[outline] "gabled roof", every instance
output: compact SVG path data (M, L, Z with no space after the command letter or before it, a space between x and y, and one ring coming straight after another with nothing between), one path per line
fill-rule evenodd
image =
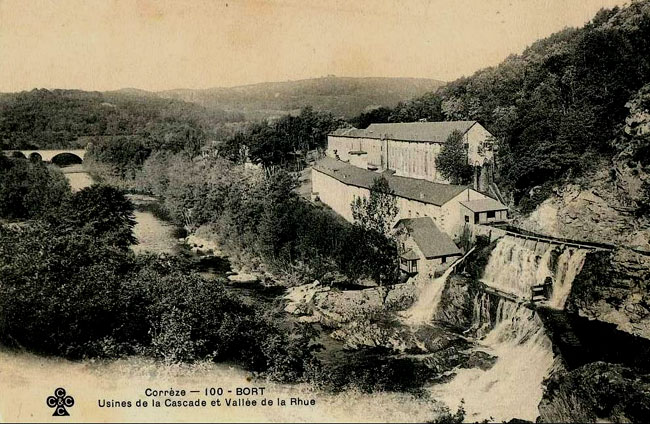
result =
M477 121L442 121L440 122L422 122L400 123L384 123L372 124L366 129L361 129L351 128L337 130L329 135L348 137L359 138L389 139L394 140L420 142L427 142L444 143L452 132L457 131L464 135Z
M464 206L474 212L499 211L504 210L508 210L508 207L496 200L491 198L486 198L484 199L475 200L469 201L465 201L459 202Z
M348 163L327 156L317 161L313 168L346 184L368 189L372 186L374 179L378 178L382 175L387 179L391 188L397 196L439 206L443 205L468 188L467 186L445 184L437 183L425 180L396 176L388 172L379 173L351 165Z
M421 258L419 256L414 250L410 249L400 254L401 259L402 258L408 260L416 260Z
M399 220L396 224L394 228L405 227L424 256L428 259L451 256L462 256L462 253L448 235L437 228L432 218L428 217L422 217L418 218L408 218Z

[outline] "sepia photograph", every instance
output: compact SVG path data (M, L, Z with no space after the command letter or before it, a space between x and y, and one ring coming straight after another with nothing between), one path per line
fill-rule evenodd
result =
M0 423L193 422L650 423L650 0L0 0Z

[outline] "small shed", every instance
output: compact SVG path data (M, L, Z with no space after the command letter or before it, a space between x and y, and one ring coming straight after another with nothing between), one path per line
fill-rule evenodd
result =
M482 199L460 202L461 208L461 222L475 224L484 224L496 222L503 222L507 220L508 216L508 207L496 200L491 198Z
M432 217L420 217L418 218L407 218L399 220L394 227L399 241L400 267L403 271L409 274L421 273L434 275L434 273L452 262L454 258L462 256L462 252L447 234L438 229Z

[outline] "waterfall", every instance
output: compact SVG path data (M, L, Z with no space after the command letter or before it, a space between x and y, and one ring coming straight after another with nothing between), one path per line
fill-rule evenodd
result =
M482 293L477 293L474 298L473 303L473 309L472 326L466 332L470 332L477 335L479 337L485 334L491 328L490 299L490 295L484 292Z
M582 268L586 255L587 250L564 247L563 248L549 244L538 243L534 246L527 247L525 242L521 244L517 239L506 236L499 240L496 247L492 252L481 281L491 287L526 300L531 299L531 291L533 286L545 285L550 279L551 285L548 306L562 310L570 292L573 281ZM554 271L552 269L553 257L561 250Z
M541 321L535 312L520 304L500 298L497 308L494 326L481 341L478 349L497 356L497 360L492 367L486 370L475 368L457 370L456 376L449 382L435 386L431 390L433 397L441 400L454 410L459 406L461 399L465 401L466 420L470 421L487 419L491 421L505 421L515 418L535 421L538 415L538 406L543 394L542 382L548 375L554 361L551 343L545 332ZM484 327L489 320L489 305L482 296L475 305L475 326Z
M524 303L531 299L533 286L543 285L551 280L550 297L546 305L562 309L570 293L573 281L582 268L586 255L586 250L554 246L547 244L525 242L506 236L499 240L491 254L481 279L487 286L520 298L523 302L516 302L500 297L494 310L495 294L477 293L473 300L473 323L468 331L480 338L477 350L496 356L496 361L491 368L484 370L478 368L458 369L454 378L449 382L435 386L431 390L433 397L442 400L452 409L457 408L463 398L467 421L505 421L515 418L535 421L538 415L538 406L543 394L542 382L548 375L554 363L552 344L537 313Z
M518 243L516 239L509 237L504 237L498 241L496 246L491 255L483 275L482 281L489 286L524 299L529 299L531 295L531 289L533 285L544 284L547 277L552 276L548 267L552 249L547 249L541 257L532 250Z
M416 302L407 310L402 314L405 323L409 325L417 325L428 324L435 315L447 280L453 269L453 264L439 277L430 282L425 283L420 289Z
M556 277L554 281L552 294L549 300L549 306L558 309L564 309L565 304L571 290L572 284L575 278L579 273L583 267L587 251L582 249L578 249L572 252L570 249L565 249L558 259Z

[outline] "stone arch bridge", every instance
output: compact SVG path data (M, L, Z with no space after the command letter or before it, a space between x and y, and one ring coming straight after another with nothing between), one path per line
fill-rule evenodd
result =
M2 152L6 155L11 156L21 152L26 158L38 158L46 162L57 163L57 158L60 159L64 157L75 157L79 159L78 163L82 163L85 157L86 151L85 149L68 149L50 150L41 149L37 150L6 150Z

